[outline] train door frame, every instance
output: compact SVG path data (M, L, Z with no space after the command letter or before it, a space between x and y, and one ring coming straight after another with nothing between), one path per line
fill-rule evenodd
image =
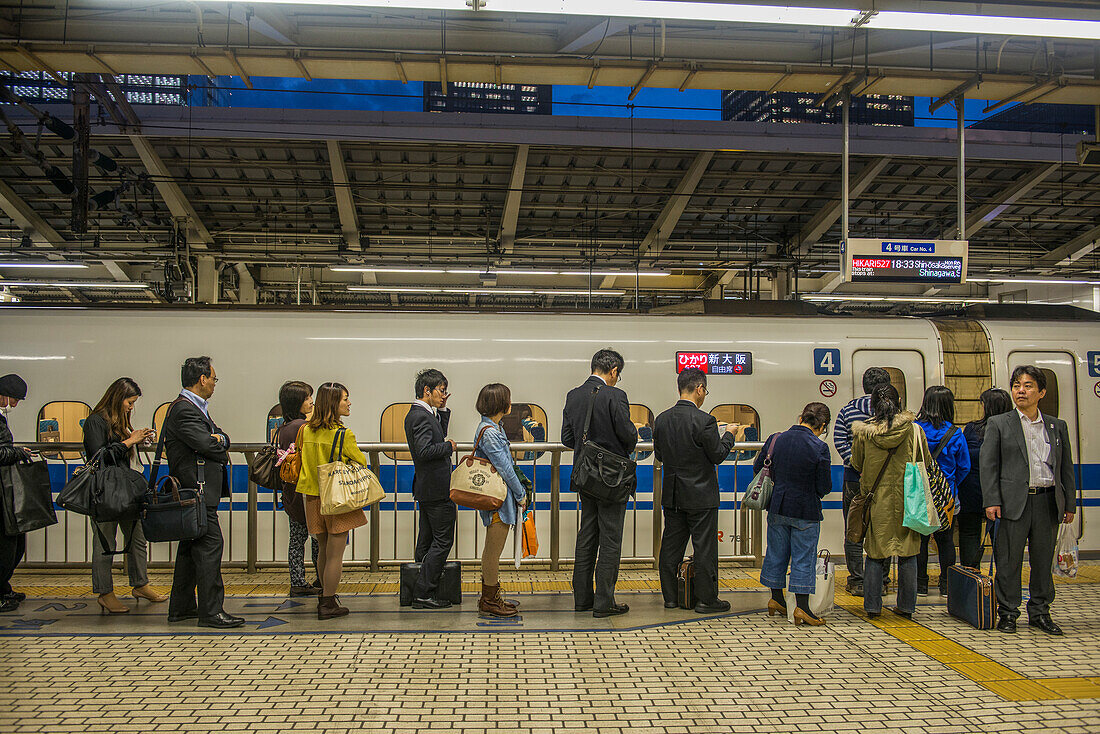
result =
M863 372L871 366L890 367L900 370L905 378L906 394L902 408L918 412L924 392L929 382L929 376L927 372L927 358L924 352L917 348L904 348L900 349L877 347L860 347L852 352L850 360L853 384L853 397L863 396L862 381ZM865 364L861 362L865 355L876 355ZM913 361L915 357L919 362L919 366ZM919 378L919 385L914 382ZM907 355L903 359L900 355Z
M1078 392L1079 382L1077 371L1080 360L1077 354L1067 349L1034 349L1023 348L1009 350L1005 360L1005 383L1010 382L1013 367L1024 364L1031 364L1054 373L1058 381L1059 413L1058 418L1065 420L1067 394L1072 396L1072 425L1067 420L1067 427L1070 433L1074 458L1074 476L1077 486L1077 537L1079 541L1083 535L1084 497L1081 448L1081 397ZM1064 370L1053 369L1050 362L1044 362L1042 357L1058 356L1065 359L1065 364L1058 363ZM1017 358L1016 355L1030 355L1025 359ZM1005 387L1011 393L1011 384Z

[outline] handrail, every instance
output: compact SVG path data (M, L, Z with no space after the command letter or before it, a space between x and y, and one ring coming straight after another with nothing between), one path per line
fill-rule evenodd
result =
M517 443L510 445L512 452L529 452L548 453L550 461L550 495L549 562L551 570L559 570L562 560L561 554L562 454L573 451L561 443L545 442ZM738 502L734 511L735 532L733 541L738 552L723 559L761 565L763 552L762 513L741 508ZM259 569L259 487L248 480L246 520L247 529L245 568L251 573ZM644 561L656 564L659 555L663 516L661 506L661 464L654 455L652 460L653 476L652 555L623 560ZM395 538L394 561L381 560L381 508L376 504L369 508L369 558L366 562L371 570L379 570L383 564L398 563ZM356 445L368 456L373 472L380 474L383 453L408 452L408 445L404 443L361 442ZM51 460L62 452L84 452L80 442L25 442L14 445L38 452ZM229 454L243 454L247 463L269 443L249 443L231 444ZM743 442L734 444L731 454L735 470L739 463L735 452L756 451L763 448L763 442ZM457 442L458 455L473 451L473 443ZM652 441L637 444L636 452L653 452ZM156 447L141 446L138 450L151 459ZM638 509L635 504L632 528L637 532ZM71 565L68 559L68 538L66 534L66 560L63 565ZM735 503L740 489L735 482L733 490ZM386 488L395 498L396 486ZM399 508L394 504L395 527ZM347 565L359 565L364 561L349 561ZM229 486L232 491L233 478L231 473Z

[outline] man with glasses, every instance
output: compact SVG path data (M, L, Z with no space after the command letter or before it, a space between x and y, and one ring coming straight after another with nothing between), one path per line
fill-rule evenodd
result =
M693 543L694 581L697 601L695 611L702 614L728 612L730 603L718 598L718 547L717 543L719 495L716 467L726 459L734 444L736 426L719 425L715 417L700 409L708 393L706 376L699 368L687 368L678 375L679 402L656 417L653 430L655 456L663 465L662 500L664 526L658 566L665 608L679 607L677 595L677 568L683 559L689 536Z
M451 601L438 597L438 587L445 563L454 542L457 507L449 499L452 456L457 450L455 442L446 438L451 411L446 408L448 381L438 369L426 369L417 374L414 386L416 398L405 419L404 427L414 466L413 493L419 509L419 525L414 559L421 564L418 576L413 588L413 607L420 609L441 609L451 606Z

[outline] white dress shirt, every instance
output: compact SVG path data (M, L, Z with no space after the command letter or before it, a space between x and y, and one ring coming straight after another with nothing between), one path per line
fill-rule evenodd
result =
M429 412L434 416L438 418L438 414L437 409L431 406L423 400L417 399L413 401L414 405L418 405L423 408Z
M1028 455L1029 473L1029 487L1048 487L1054 485L1054 477L1051 462L1051 447L1042 414L1034 421L1030 419L1017 408L1017 412L1020 419Z

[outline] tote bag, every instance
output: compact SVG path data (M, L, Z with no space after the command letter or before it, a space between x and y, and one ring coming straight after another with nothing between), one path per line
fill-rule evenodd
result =
M370 470L356 463L347 463L342 460L342 453L345 429L341 428L337 432L330 450L329 463L318 466L319 478L320 512L324 515L337 515L361 509L384 498L385 493L376 475Z
M815 561L815 592L809 596L808 605L811 611L815 616L822 617L831 613L834 607L835 583L835 564L831 560L831 553L827 550L821 550ZM789 622L794 622L794 610L797 605L795 595L789 591L784 591Z
M481 429L476 438L473 452L460 460L451 475L449 497L451 501L460 506L477 510L493 512L500 509L508 495L508 488L503 478L489 460L473 456L488 425Z
M53 498L47 463L44 459L33 461L26 461L11 465L0 467L0 496L4 502L3 531L5 535L18 535L55 524L57 520L53 505Z
M929 535L941 529L941 519L933 499L931 485L925 463L917 460L920 437L917 433L921 427L913 424L913 448L910 459L906 464L903 484L904 494L903 526L913 530L923 535Z

